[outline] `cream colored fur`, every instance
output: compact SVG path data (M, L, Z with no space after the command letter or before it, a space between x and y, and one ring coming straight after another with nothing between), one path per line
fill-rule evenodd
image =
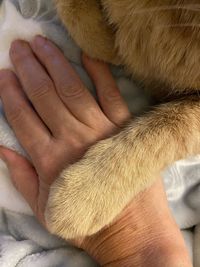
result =
M91 235L110 223L137 193L151 185L165 167L177 160L200 152L200 103L198 95L193 96L178 97L175 93L191 92L197 90L200 86L200 32L199 27L193 27L200 23L199 13L195 9L195 5L200 1L172 0L157 0L153 1L143 0L56 0L59 13L63 21L75 40L86 52L92 56L109 62L122 63L126 66L128 71L140 80L158 96L164 96L171 95L172 99L178 99L159 106L153 111L131 122L117 135L102 141L91 147L82 159L62 172L60 176L52 185L46 211L46 219L50 231L66 239L81 236Z

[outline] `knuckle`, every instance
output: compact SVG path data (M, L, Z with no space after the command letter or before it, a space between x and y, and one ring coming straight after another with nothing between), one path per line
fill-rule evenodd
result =
M23 115L25 111L25 105L21 103L17 105L10 106L9 109L6 110L6 115L10 123L14 124L21 121L23 117Z
M33 99L39 99L45 97L49 94L49 92L53 90L53 86L52 82L48 79L44 79L40 81L34 86L30 86L30 97Z
M113 102L119 102L120 98L120 95L118 89L112 86L111 87L107 86L108 87L104 88L104 94L105 100L109 101L107 102L113 101L111 102L115 101Z
M82 150L84 146L84 142L81 140L80 139L80 138L75 135L71 136L69 136L67 141L70 146L73 150L74 151L80 151Z
M40 157L40 162L39 166L42 176L46 181L47 183L48 181L48 179L49 181L51 177L54 177L55 178L54 174L57 173L57 164L54 158L47 155L44 155Z
M60 83L59 88L59 92L60 90L61 97L66 98L81 98L83 96L85 89L84 91L84 86L76 83L70 85L65 82L61 82L63 83Z
M50 166L50 161L48 156L47 155L45 156L43 155L40 159L40 167L43 173L46 172L44 173L48 173L48 170Z
M28 152L29 150L30 155L32 155L33 156L35 165L40 166L42 166L44 161L45 161L45 160L47 153L45 153L43 146L43 144L40 140L38 143L38 139L32 140L33 139L29 140L28 139L26 146Z
M67 129L66 124L62 123L61 123L58 128L57 131L57 135L64 139L66 138L67 135L68 137L69 132L68 131L68 127Z
M52 139L50 135L47 139L46 135L44 138L40 139L40 141L36 140L38 139L32 140L31 139L28 145L28 150L32 152L31 153L34 159L35 164L37 165L42 172L43 173L49 173L49 170L56 167L55 164L55 155L51 153L52 151L52 147L55 145L52 143Z
M38 140L36 139L37 140L32 140L32 139L28 142L27 142L26 146L28 151L33 155L37 157L37 159L41 161L42 160L40 152L41 144L38 144Z

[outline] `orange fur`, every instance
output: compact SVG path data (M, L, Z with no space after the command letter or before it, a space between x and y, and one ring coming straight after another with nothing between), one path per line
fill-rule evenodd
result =
M110 223L128 203L134 195L152 184L161 171L170 164L179 159L200 153L200 102L197 96L191 97L186 94L184 98L166 103L161 105L153 111L132 122L116 136L102 141L90 148L83 159L66 169L62 173L52 186L46 212L46 217L49 228L52 232L58 234L64 238L71 238L79 236L91 235ZM156 94L165 96L179 93L195 91L200 87L200 44L199 40L200 36L199 24L200 18L195 5L200 1L182 0L157 0L153 1L145 0L56 0L59 13L70 33L83 50L92 56L109 62L122 63L126 66L127 70L141 81Z

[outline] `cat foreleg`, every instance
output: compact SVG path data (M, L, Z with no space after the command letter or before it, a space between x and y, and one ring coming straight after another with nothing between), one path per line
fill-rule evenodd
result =
M99 142L90 148L83 158L78 162L65 169L51 187L46 213L46 220L49 230L53 233L57 234L66 239L90 235L94 234L113 221L116 217L136 194L148 187L159 177L161 171L170 164L179 159L196 154L200 151L200 102L193 100L190 101L184 100L183 101L170 103L163 105L146 115L132 122L122 131L117 135Z

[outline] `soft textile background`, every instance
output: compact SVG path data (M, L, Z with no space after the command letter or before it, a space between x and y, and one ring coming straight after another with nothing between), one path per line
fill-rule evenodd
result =
M60 240L48 234L37 222L32 216L29 208L9 182L7 170L4 164L0 162L0 204L1 208L0 217L0 266L5 267L24 266L45 267L68 266L66 267L86 266L91 267L96 265L84 253L68 246ZM163 175L170 207L180 228L181 228L189 249L191 256L194 254L195 267L200 267L199 245L200 239L200 156L193 159L181 161L169 168ZM81 65L79 48L72 41L56 16L55 10L51 0L6 0L11 2L16 6L19 13L26 18L32 18L40 23L41 29L46 35L60 46L91 91L93 89L93 85ZM129 79L125 77L122 70L113 68L114 73L118 84L133 113L138 113L146 108L148 102L142 91L137 88ZM22 152L20 147L5 119L2 111L0 108L0 143L7 146ZM22 215L23 211L27 215Z

